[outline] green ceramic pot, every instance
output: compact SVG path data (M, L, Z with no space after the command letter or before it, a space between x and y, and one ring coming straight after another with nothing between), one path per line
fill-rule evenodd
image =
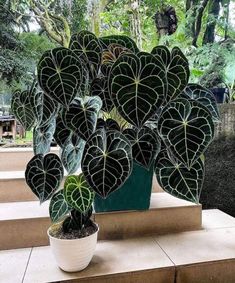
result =
M102 199L100 196L96 195L94 203L94 207L96 212L122 211L125 210L148 210L150 205L150 201L152 189L153 170L153 166L148 170L134 162L133 166L133 170L130 176L122 186L122 187L117 190L109 195L107 199Z

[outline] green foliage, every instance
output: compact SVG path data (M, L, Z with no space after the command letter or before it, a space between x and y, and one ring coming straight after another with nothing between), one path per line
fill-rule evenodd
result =
M176 196L196 202L198 201L204 175L204 165L201 161L201 155L213 139L214 133L214 123L213 118L217 109L212 96L201 97L201 92L192 94L192 86L183 96L182 92L188 84L189 74L189 64L181 50L175 46L171 51L166 47L158 46L150 53L139 51L134 42L126 36L112 36L98 38L90 32L82 31L72 36L70 48L58 47L43 53L38 65L37 73L40 89L35 82L29 92L33 99L28 98L26 105L37 120L34 135L35 154L39 152L28 164L26 172L26 180L31 189L39 198L41 202L51 198L50 213L53 221L58 221L71 213L62 223L63 231L79 230L90 224L91 208L95 192L104 199L109 197L115 191L120 190L132 172L134 160L149 170L159 153L167 152L167 171L162 171L161 163L156 162L155 170L164 190ZM44 154L49 150L52 134L62 149L60 158L54 154ZM58 193L63 176L63 165L71 176L67 177L63 191L64 198ZM83 175L75 175L80 162ZM55 107L50 108L47 101L53 101ZM107 108L107 94L112 106ZM170 177L173 171L177 179ZM12 99L17 101L19 93ZM23 109L20 105L14 109ZM102 101L106 105L102 109ZM97 83L103 80L105 84ZM93 89L98 85L98 91ZM56 120L56 127L52 124Z

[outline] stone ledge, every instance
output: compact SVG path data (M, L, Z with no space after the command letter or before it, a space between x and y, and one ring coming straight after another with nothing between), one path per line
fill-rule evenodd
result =
M155 234L171 233L176 232L201 229L201 206L182 200L176 198L166 193L152 193L151 206L149 210L145 211L130 211L95 214L95 221L99 224L100 228L99 239L110 239L134 237ZM30 201L28 202L0 203L0 230L5 232L0 234L0 249L5 249L24 248L44 245L48 245L48 238L46 232L50 224L48 208L48 201L40 206L38 201Z
M86 270L76 273L66 273L59 269L55 262L49 246L41 247L37 247L30 249L21 249L6 251L0 251L0 268L1 280L5 283L16 283L20 282L25 283L43 283L48 282L52 283L65 282L70 283L74 282L81 283L161 283L235 283L235 227L233 228L225 228L186 232L161 236L136 238L121 240L98 241L97 247L92 261Z

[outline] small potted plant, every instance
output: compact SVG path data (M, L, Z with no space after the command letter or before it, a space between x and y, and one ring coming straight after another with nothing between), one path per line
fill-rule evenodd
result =
M42 202L50 199L50 214L52 221L56 223L49 230L49 235L59 266L66 271L80 270L87 265L92 256L97 238L98 227L90 219L93 200L96 212L123 210L143 210L149 208L152 188L152 180L154 171L163 190L175 196L198 203L204 174L204 160L202 156L214 135L214 123L220 119L215 100L209 91L201 86L188 84L189 74L188 61L178 47L171 50L163 46L157 46L149 53L139 51L134 41L126 36L111 36L100 38L85 30L72 36L69 48L59 47L45 52L39 62L37 70L37 82L26 92L15 91L12 101L12 108L19 121L28 129L34 127L33 145L35 156L28 164L25 177L29 186ZM87 260L82 265L78 259L79 266L67 266L66 262L73 258L73 253ZM60 148L60 157L49 152L53 136ZM61 185L65 168L68 174L62 189ZM82 173L77 175L79 168Z

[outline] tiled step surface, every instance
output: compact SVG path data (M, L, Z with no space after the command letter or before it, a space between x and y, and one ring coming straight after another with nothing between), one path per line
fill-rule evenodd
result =
M37 199L25 182L25 175L24 171L0 171L0 203L7 202L17 202L32 201L37 200ZM153 178L153 192L164 192L158 184L155 175ZM77 170L79 171L75 174L79 174L82 170ZM65 172L65 177L67 174L67 172Z
M100 228L99 239L109 239L124 238L147 235L169 233L181 231L197 230L201 228L201 206L182 200L176 198L166 193L152 193L150 209L146 211L132 211L104 213L95 214L95 221L99 224ZM23 248L35 246L47 245L48 243L46 232L50 224L50 220L48 214L48 202L44 203L40 206L38 201L30 202L0 203L0 230L5 232L0 234L0 249L6 249Z
M216 228L208 227L204 230L156 236L118 240L113 240L99 241L93 259L87 269L78 273L66 273L62 271L57 267L49 246L5 251L0 251L0 272L2 282L7 283L36 283L55 282L100 283L214 283L235 283L235 219L231 223L231 218L216 210L210 210L205 213L205 222L203 213L203 226L207 224L208 217L215 222L221 218L234 227L228 228L220 227L220 219L217 224Z
M28 162L33 156L33 149L31 148L0 148L0 172L3 171L24 171ZM51 152L58 154L59 150L59 148L55 147L51 147Z

